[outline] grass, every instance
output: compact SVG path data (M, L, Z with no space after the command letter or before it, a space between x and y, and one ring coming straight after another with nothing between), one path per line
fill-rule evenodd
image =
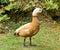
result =
M0 50L60 50L60 26L57 24L55 24L44 22L40 25L40 27L41 25L40 30L37 35L36 34L33 38L32 36L32 43L38 45L36 46L29 46L29 39L27 37L26 45L27 43L28 47L23 47L23 38L21 37L17 37L13 35L13 32L15 31L10 31L8 34L3 37L0 37Z

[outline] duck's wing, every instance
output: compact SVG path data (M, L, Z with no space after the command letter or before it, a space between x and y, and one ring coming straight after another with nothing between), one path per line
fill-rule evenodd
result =
M17 33L18 32L22 29L27 29L31 23L27 23L27 24L21 26L17 29L16 30L15 32Z

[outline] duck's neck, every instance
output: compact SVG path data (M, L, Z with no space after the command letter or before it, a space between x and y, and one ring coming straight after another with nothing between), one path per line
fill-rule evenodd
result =
M32 19L32 23L37 24L39 24L39 21L37 16L33 16Z

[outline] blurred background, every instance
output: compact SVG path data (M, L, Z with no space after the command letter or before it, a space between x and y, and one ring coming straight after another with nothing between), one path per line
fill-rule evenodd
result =
M32 11L37 7L38 7L42 8L44 12L43 13L45 14L40 14L39 19L41 23L40 26L41 27L40 30L39 34L36 36L34 40L38 42L38 43L42 45L39 47L37 47L33 50L38 50L36 49L40 50L40 49L44 50L48 50L46 49L51 50L60 50L60 46L59 48L60 44L59 46L60 42L60 35L59 37L60 33L60 0L0 0L0 38L1 36L0 41L0 46L1 44L0 49L1 50L5 50L6 49L7 50L8 47L10 50L12 49L13 50L24 50L23 48L19 48L19 45L21 44L20 42L21 42L20 38L16 38L15 40L15 36L14 38L13 34L16 29L24 24L25 24L31 21L32 19L31 20L32 16ZM17 40L16 43L15 41L16 39ZM15 44L14 46L14 41L15 42ZM28 50L29 50L29 47L28 49L25 50ZM19 43L20 43L20 44L17 44ZM30 48L31 49L32 50L32 48Z
M60 4L59 4L60 2L59 0L0 0L0 23L5 24L7 25L10 24L11 25L11 23L13 23L12 25L12 27L13 25L16 25L15 28L19 27L20 25L24 24L28 22L31 21L32 12L34 8L39 7L42 8L44 12L44 15L41 14L39 17L40 21L47 21L47 22L49 21L52 22L55 21L57 22L60 23ZM13 24L16 23L16 24ZM19 24L21 24L19 25ZM18 24L17 24L18 23ZM18 25L19 25L19 26Z

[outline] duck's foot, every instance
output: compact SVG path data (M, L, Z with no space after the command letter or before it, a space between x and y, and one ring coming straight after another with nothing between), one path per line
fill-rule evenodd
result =
M38 46L34 44L30 44L30 46Z
M29 47L26 45L24 45L24 47Z

